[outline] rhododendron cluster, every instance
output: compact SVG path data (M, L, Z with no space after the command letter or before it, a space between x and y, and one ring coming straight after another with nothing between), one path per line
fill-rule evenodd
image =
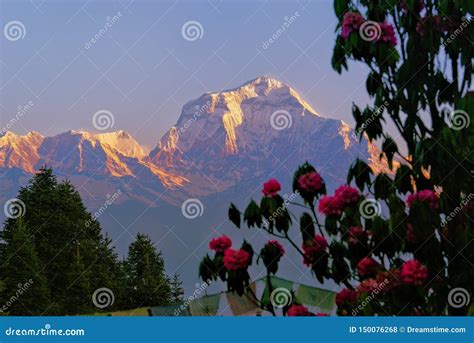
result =
M262 193L266 196L272 197L276 196L281 189L281 186L279 182L275 179L269 179L263 186Z
M411 208L415 202L422 202L426 203L434 210L438 209L439 207L439 199L435 192L431 190L423 190L416 193L412 194L407 197L407 205Z
M321 198L319 202L318 208L320 212L326 215L339 216L341 215L346 205L347 206L356 203L360 198L360 194L358 190L350 186L346 185L343 185L336 189L334 197L328 195Z
M238 250L230 249L230 248L225 251L224 256L224 265L227 270L232 271L241 270L247 268L250 261L250 254L246 251L242 249Z
M367 242L369 235L363 228L358 226L354 226L349 229L348 234L348 243L351 245L365 245Z
M381 31L381 32L380 36L378 40L380 42L388 43L393 46L397 46L397 39L394 28L391 24L383 22L385 23L379 23Z
M361 259L357 265L357 270L360 276L367 276L374 275L381 267L381 265L372 258L370 257L363 257L365 258Z
M328 246L328 244L325 238L319 235L315 235L314 240L305 242L302 247L304 252L304 264L308 266L312 266L322 257Z
M342 25L342 32L341 34L342 38L347 39L352 32L354 32L358 31L360 27L365 20L361 14L356 12L347 12L344 16L344 17Z
M356 303L358 295L356 291L348 289L349 288L344 288L336 294L336 298L335 299L336 305L340 306L353 304Z
M347 12L344 16L342 24L341 37L345 40L349 39L350 34L354 32L358 32L360 28L366 21L364 17L360 13L356 12ZM393 46L397 45L397 40L394 27L390 23L384 22L376 23L373 25L378 26L379 34L376 42L387 43Z
M300 189L309 192L316 192L322 188L323 184L323 180L321 176L316 172L311 172L301 175L298 179L298 185Z
M409 260L403 264L400 270L400 281L405 284L411 284L415 286L422 286L426 281L429 275L427 267L417 260Z
M278 251L279 252L278 255L279 257L283 257L285 253L285 251L283 247L278 241L274 240L270 240L267 244L266 246L269 247L275 247Z
M209 244L209 248L219 253L223 253L226 250L232 246L232 242L230 238L225 235L222 235L222 236L215 238L212 239Z

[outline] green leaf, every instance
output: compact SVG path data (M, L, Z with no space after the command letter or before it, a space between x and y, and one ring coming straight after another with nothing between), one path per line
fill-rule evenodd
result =
M359 188L361 192L364 190L365 185L369 185L371 182L370 174L371 176L372 172L370 168L366 163L359 159L357 159L352 165L349 170L347 179L347 183L350 184L352 181L352 179L355 179L356 184L358 188Z
M404 194L412 190L411 176L412 172L410 168L406 165L402 164L397 170L394 182L396 187L398 191Z
M241 216L240 218L241 213L233 203L231 203L231 204L228 211L228 216L231 221L232 222L239 228L240 228Z
M375 178L374 185L374 187L375 197L379 199L386 199L389 197L393 190L392 191L393 183L392 181L386 174L382 173Z
M315 233L315 227L314 225L312 216L308 213L304 212L300 219L300 229L302 234L303 240L303 242L309 241L313 240Z
M398 148L394 140L389 136L388 135L382 145L382 151L386 156L389 168L392 169L393 167L393 156L398 152Z
M244 222L246 222L248 227L250 228L251 227L256 226L260 228L262 223L262 217L260 209L254 200L251 200L244 213Z

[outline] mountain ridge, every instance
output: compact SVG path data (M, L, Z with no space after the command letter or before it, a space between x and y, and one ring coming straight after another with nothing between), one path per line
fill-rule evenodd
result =
M388 171L383 162L379 161L380 150L364 138L359 142L352 128L343 121L323 117L292 88L280 81L267 76L260 76L238 87L218 92L209 92L185 104L177 121L158 141L155 148L147 154L145 150L131 134L123 130L103 133L92 133L82 130L72 130L48 137L33 131L21 136L7 131L0 139L0 166L4 171L16 167L30 174L43 165L48 165L61 174L68 176L85 176L90 178L131 179L141 189L150 189L149 202L153 203L156 194L165 190L180 190L172 193L170 202L179 203L180 198L192 196L206 196L235 188L242 181L248 179L254 180L279 174L286 174L308 159L329 178L328 183L343 182L348 165L357 157L365 159L378 171ZM143 198L143 194L138 194L134 197Z

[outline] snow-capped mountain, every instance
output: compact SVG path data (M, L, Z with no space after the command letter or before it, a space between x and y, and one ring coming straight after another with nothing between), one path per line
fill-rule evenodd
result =
M150 154L150 161L164 169L180 174L191 181L184 185L188 192L197 195L204 195L221 191L237 186L241 182L260 181L271 176L280 176L287 180L291 180L291 174L297 166L307 160L314 164L327 179L328 184L344 182L349 164L357 157L377 163L378 159L372 158L371 153L379 154L374 146L370 152L368 142L364 140L360 143L349 126L342 121L322 117L292 88L277 80L267 77L260 77L237 88L220 92L205 94L185 105L176 125L167 132Z
M0 174L2 178L8 177L10 169L15 169L29 175L42 165L51 166L59 175L91 185L83 195L86 199L94 197L104 189L96 184L130 185L127 195L133 200L139 200L152 206L161 193L166 193L165 201L176 204L190 196L200 196L204 197L229 191L249 192L268 177L280 177L288 183L295 168L307 160L317 167L325 178L329 186L344 182L348 166L357 157L370 161L377 171L384 167L378 160L379 149L365 140L359 143L352 129L342 121L322 117L292 88L281 82L269 77L260 77L234 89L209 93L185 104L177 123L159 141L156 147L147 155L138 142L128 133L124 131L96 134L80 131L70 131L51 137L44 137L35 131L23 136L8 132L0 139Z

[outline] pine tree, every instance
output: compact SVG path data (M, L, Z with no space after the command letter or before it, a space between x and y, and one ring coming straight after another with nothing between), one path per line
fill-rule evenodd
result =
M11 230L2 234L3 243L0 254L2 263L0 267L1 273L4 277L4 282L2 296L2 302L5 308L0 308L1 311L14 315L41 315L49 312L50 308L50 294L45 277L43 273L44 266L38 257L32 237L21 216L12 225Z
M136 240L130 245L127 259L125 263L125 268L128 280L128 292L130 296L132 307L153 306L157 306L169 304L171 300L171 291L169 281L164 272L164 263L161 252L158 252L148 236L142 234L138 234Z
M102 235L99 223L94 220L83 204L80 195L69 181L58 182L51 169L42 167L26 187L21 188L18 197L25 205L26 209L23 218L24 222L29 230L40 263L47 266L44 271L50 293L54 297L55 307L55 314L77 314L95 310L92 300L92 293L95 289L106 287L119 294L124 299L124 278L121 266L108 240ZM16 220L8 219L5 225L3 235L8 236L14 228ZM15 263L7 263L9 268L14 269L19 266ZM78 288L82 289L80 298L76 298ZM90 293L85 295L86 289Z
M171 295L171 303L178 303L183 301L184 292L184 288L182 286L183 282L179 279L179 276L176 272L171 279L170 281Z

